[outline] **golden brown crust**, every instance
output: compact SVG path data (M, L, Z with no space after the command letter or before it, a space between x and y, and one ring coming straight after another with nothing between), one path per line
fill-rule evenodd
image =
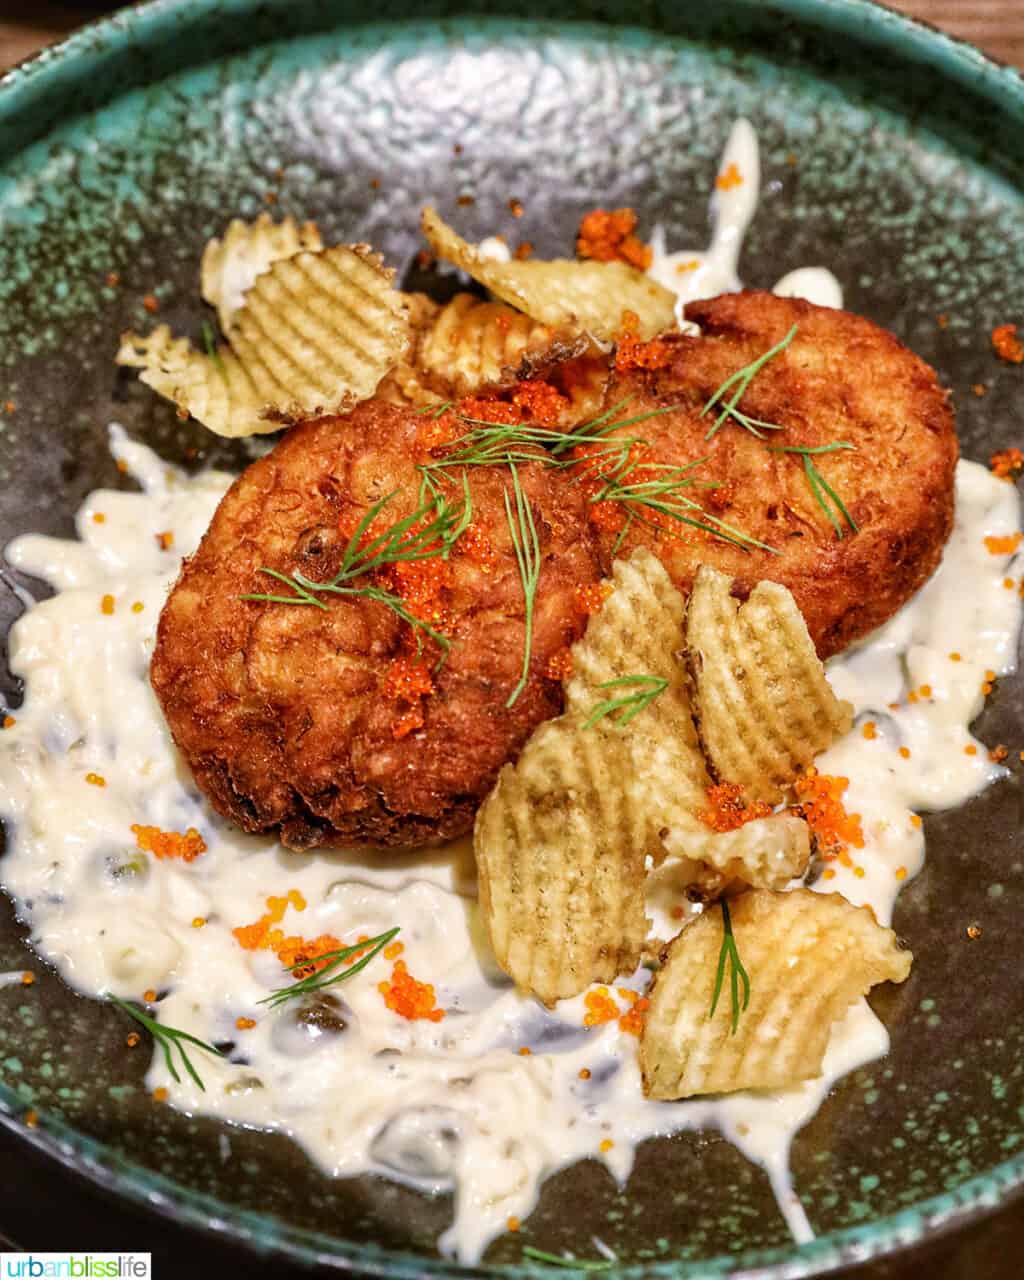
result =
M937 566L953 520L953 478L958 448L949 400L932 369L883 328L850 313L752 290L688 304L685 317L701 326L701 337L669 336L670 358L662 368L615 374L605 395L608 406L628 399L628 417L669 404L680 409L625 430L650 441L650 458L677 464L708 458L694 475L723 484L707 494L691 493L714 513L779 551L744 550L680 525L678 538L635 526L624 546L645 543L659 554L679 588L687 591L703 561L736 578L735 593L743 599L761 578L780 582L793 592L821 658L828 657L885 622L924 583ZM783 339L793 323L799 328L790 345L758 372L740 404L745 413L785 428L760 440L729 420L709 442L704 439L714 415L699 416L707 401L728 377ZM844 439L857 448L816 457L820 471L842 498L861 531L840 541L810 491L800 456L769 451L776 444L817 446ZM606 561L610 558L616 534L601 535Z
M288 847L419 844L465 833L503 763L514 758L536 725L562 710L561 682L544 676L550 658L582 635L586 617L574 608L574 588L599 580L598 559L578 492L556 472L535 463L518 467L541 541L543 562L535 616L530 680L511 710L504 706L520 675L525 634L523 593L503 503L509 472L490 467L469 470L474 524L485 530L497 562L488 570L471 556L453 555L445 606L451 617L451 651L422 707L425 723L407 736L395 737L397 704L385 694L384 677L408 630L385 605L362 600L329 598L329 610L239 600L240 594L269 590L261 565L326 581L334 572L345 541L337 531L340 517L363 514L368 506L400 486L388 524L417 506L416 435L425 419L413 412L370 401L346 416L301 424L240 476L223 500L197 553L186 564L161 616L150 676L175 740L216 809L250 832L278 831Z

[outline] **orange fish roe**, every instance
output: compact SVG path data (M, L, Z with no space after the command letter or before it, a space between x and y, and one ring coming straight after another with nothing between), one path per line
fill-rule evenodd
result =
M629 206L612 211L596 209L586 214L581 221L577 237L576 248L578 257L606 261L621 260L641 270L647 270L652 260L652 249L634 234L638 220L636 214Z
M718 190L727 191L734 189L743 184L744 180L737 166L734 162L728 165L725 170L717 176L715 184Z
M524 215L524 206L521 200L517 198L511 198L508 202L508 208L513 217L520 218Z
M173 546L174 536L172 531L162 531L155 535L158 546L163 550L168 550Z
M3 729L9 729L14 727L17 722L15 717L8 714L3 717L2 723Z
M151 314L156 312L159 307L159 302L154 293L147 293L143 298L142 303L143 307Z
M132 603L131 609L133 613L141 613L144 609L144 603L140 601L136 601Z
M518 261L525 261L531 257L534 249L533 243L529 241L523 241L515 249L513 255L514 259Z
M519 1048L518 1053L521 1056L532 1056L532 1050L527 1046L523 1046Z
M151 853L159 859L170 858L180 858L187 863L192 862L208 849L197 829L189 828L184 834L176 832L164 832L159 827L133 824L131 830L135 836L137 846L140 850Z
M578 587L574 590L573 599L575 607L583 614L590 615L597 613L613 592L611 584L603 582Z
M256 1025L256 1020L249 1017L240 1016L236 1019L235 1026L239 1031L253 1029Z
M699 259L694 258L682 262L676 265L675 269L676 273L681 274L687 273L696 270L701 265Z
M272 947L271 928L282 920L289 905L293 906L297 911L304 911L307 904L302 894L297 889L290 889L285 896L271 896L266 899L267 910L260 920L250 925L236 927L231 932L242 947L247 950L268 949ZM284 940L282 934L278 941Z
M976 397L981 398L987 394L987 386L982 383L977 383L972 385L972 392Z
M393 660L385 672L381 686L381 693L388 698L410 701L433 693L434 685L429 671L424 661L407 655L402 655Z
M614 1148L614 1141L606 1138L602 1140L599 1145L601 1153L606 1153Z
M321 956L341 949L340 940L333 935L325 934L313 939L306 939L300 936L293 936L274 942L272 946L285 968L291 969L295 978L306 977L324 968L328 962L320 960ZM352 957L353 962L359 958L360 953L354 953Z
M998 744L988 752L989 758L992 762L1000 763L1007 759L1009 754L1008 748L1002 744Z
M130 1032L126 1038L126 1046L130 1048L136 1047L140 1042L141 1038L139 1033L135 1032Z
M908 759L911 758L911 750L905 746L901 746L898 750L899 755L904 759Z
M1021 532L1016 532L1010 535L1002 536L985 536L984 544L989 553L993 555L1008 555L1014 553L1019 546L1024 536Z
M877 738L877 727L875 721L864 721L862 728L862 736L868 740L873 740Z
M920 686L919 689L920 696L927 699L932 697L933 690L929 684L925 683Z
M33 985L36 980L34 972L30 971L23 971L21 978L22 985L27 986Z
M1017 585L1013 578L1005 577L1002 583L1003 587L1008 590L1014 590Z
M849 784L848 778L819 774L812 768L793 785L800 802L798 810L808 822L823 857L828 860L839 859L845 865L848 859L847 847L863 848L864 839L860 815L847 813L841 798Z
M624 1033L641 1036L644 1025L644 1016L651 1002L645 997L635 999L631 1006L618 1020L619 1029Z
M964 749L964 753L969 756L973 756L977 754L977 747L973 744L968 744Z
M466 432L466 427L453 413L444 412L436 416L427 416L417 428L415 441L417 448L428 451L450 444Z
M922 826L922 820L919 814L912 814L910 820L911 823L914 827L919 828Z
M615 368L618 373L638 369L655 370L666 367L672 359L673 347L667 342L657 338L643 343L630 333L626 333L620 338L615 359Z
M107 593L102 596L100 604L100 608L102 613L107 616L113 615L115 610L115 597L111 594Z
M1016 324L1008 323L996 327L992 330L991 337L992 346L997 355L1003 360L1009 363L1018 364L1024 363L1024 345L1018 337Z
M990 460L990 469L998 478L1007 479L1012 479L1024 469L1024 453L1019 447L1009 447L992 454Z
M595 527L605 532L619 532L626 522L627 514L622 503L612 500L602 500L594 502L587 503L587 514L590 521Z
M954 651L949 654L949 659L954 662L959 662L962 660L962 656L958 651Z
M94 772L90 772L85 775L86 783L102 788L106 786L106 779L100 774Z
M31 1109L25 1112L24 1121L27 1127L34 1128L38 1126L39 1120L38 1114L35 1110Z
M595 1026L616 1020L621 1016L619 1007L610 995L607 987L601 986L586 994L584 1002L587 1011L584 1016L583 1022L585 1026Z
M967 927L966 933L969 939L976 940L982 936L982 931L981 927L975 924L972 924Z
M198 929L204 927L207 922L206 917L198 916L193 918L191 924L193 928Z
M398 958L404 951L404 944L396 941L387 946L383 951L383 955L386 960L392 961Z
M823 878L827 880L835 879L837 872L832 868L830 867L825 869L822 874Z
M168 1091L165 1087L161 1086L153 1090L152 1096L153 1100L159 1103L165 1102L169 1096Z
M582 1068L578 1073L578 1078L582 1080L589 1080L591 1077L591 1073L590 1069L586 1068Z
M549 659L545 669L546 678L554 680L564 680L569 678L573 671L573 658L571 649L563 648L552 655Z
M700 820L717 832L736 830L747 822L769 816L773 810L770 805L760 800L749 806L744 803L742 788L738 785L726 781L707 787L706 792L709 808L699 813Z
M469 560L484 573L490 573L498 562L498 554L484 526L475 521L463 533L455 544L454 554Z
M494 397L470 397L462 400L458 407L460 415L465 418L502 425L519 425L522 421L522 414L518 406Z
M558 422L562 414L569 406L569 400L549 383L536 380L529 380L518 383L512 394L512 402L521 412L523 419L537 423L542 426L553 426Z
M854 866L853 871L855 877L860 878L864 878L866 873L862 866Z
M515 1216L509 1216L506 1223L506 1227L509 1232L514 1233L519 1232L521 1223L519 1218Z
M92 516L93 523L102 524L107 520L105 514L101 512L95 512Z
M437 1023L445 1017L445 1011L436 1005L435 989L432 984L420 982L409 974L404 961L398 959L393 966L391 982L383 981L378 984L378 988L388 1008L409 1020L425 1019Z
M157 999L157 992L152 988L145 990L142 997L144 1002L150 1004L155 1003Z
M895 870L894 875L896 879L901 881L905 879L908 873L906 867L900 866Z
M425 716L421 705L417 705L397 714L392 722L392 735L396 741L402 739L411 733L423 727L425 723Z

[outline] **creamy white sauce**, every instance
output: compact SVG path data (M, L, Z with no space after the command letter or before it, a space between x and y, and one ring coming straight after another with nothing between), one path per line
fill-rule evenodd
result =
M749 121L740 118L733 126L719 165L710 204L712 236L709 248L667 251L663 228L655 226L651 238L653 257L648 273L678 296L676 315L682 327L694 328L682 319L685 303L743 288L738 271L744 236L757 209L761 181L758 139ZM788 273L774 287L773 292L786 297L800 297L819 305L840 308L843 300L842 289L834 275L824 267L804 267Z
M58 594L36 605L30 595L10 637L10 665L26 682L26 700L0 738L0 811L10 835L0 877L32 931L33 945L82 993L136 998L154 988L161 1021L212 1042L234 1042L229 1061L193 1053L207 1090L171 1079L158 1053L146 1079L183 1111L286 1132L330 1175L372 1171L429 1192L455 1191L454 1219L439 1246L462 1262L473 1263L513 1217L524 1219L535 1206L544 1178L585 1156L601 1160L624 1185L639 1140L686 1129L715 1128L767 1171L791 1231L801 1241L813 1233L788 1177L789 1142L841 1075L887 1052L888 1034L863 1000L834 1029L821 1077L790 1090L674 1103L651 1103L642 1096L636 1040L613 1023L585 1029L583 995L548 1010L516 994L494 963L476 901L470 841L426 853L289 853L273 840L244 836L209 811L173 746L147 678L157 616L181 562L197 545L231 477L212 472L189 479L113 427L110 444L143 491L93 493L77 515L77 542L29 535L7 548L9 564L50 583ZM1020 518L1015 489L970 462L957 470L957 524L940 570L915 600L877 634L828 666L832 682L878 730L869 741L858 726L819 761L822 771L849 776L848 808L862 815L866 846L814 887L870 904L887 923L900 885L921 869L925 845L913 812L960 804L1002 772L969 735L985 671L1005 674L1014 667L1021 606L1017 593L1002 586L1010 558L988 554L983 538L1015 532ZM436 987L444 1020L409 1022L387 1008L376 986L392 969L383 957L335 991L347 1029L314 1035L296 1025L291 1008L271 1012L258 1002L287 978L271 951L243 951L231 929L260 919L269 896L299 890L306 909L287 908L284 933L354 940L399 925L409 972ZM734 165L743 182L716 192L714 241L706 253L667 254L658 242L652 272L686 299L735 288L742 236L757 204L757 138L742 120L734 130L719 173ZM208 849L191 864L138 851L131 830L134 822L180 832L197 827ZM652 934L665 937L686 901L684 867L670 860L650 881ZM777 286L840 305L839 285L819 273L789 276ZM639 991L649 977L643 969L620 985ZM907 691L924 683L932 694L908 705ZM238 1017L255 1019L251 1030L235 1029ZM21 973L0 975L0 986L20 981ZM162 550L157 535L168 532L174 545ZM232 1158L226 1133L220 1156Z
M862 1001L835 1030L821 1078L779 1093L665 1104L643 1099L634 1039L612 1023L585 1030L582 995L549 1012L510 989L490 955L475 900L469 841L430 854L288 853L272 840L246 837L209 813L176 753L146 678L158 612L183 555L193 550L230 478L213 472L189 480L115 429L113 447L143 485L143 493L95 492L78 514L79 541L23 536L7 550L10 562L59 589L17 621L11 636L11 667L26 680L26 701L0 739L0 811L10 825L10 844L0 870L39 951L81 992L139 998L148 987L161 992L159 1019L212 1042L235 1041L234 1063L194 1054L207 1090L170 1080L161 1056L154 1059L147 1081L167 1087L175 1107L290 1133L329 1174L374 1171L429 1191L455 1189L455 1215L441 1248L465 1262L474 1261L511 1218L528 1216L547 1175L585 1156L601 1159L622 1184L628 1178L637 1141L683 1129L716 1128L768 1171L795 1236L811 1234L786 1172L789 1142L840 1075L886 1051L887 1033ZM864 878L836 865L837 879L817 886L872 905L888 921L903 866L910 876L920 868L924 845L912 809L962 803L1001 771L985 754L964 755L985 669L1012 669L1020 610L1017 594L1002 587L1008 557L989 555L982 538L1018 528L1016 490L970 462L957 473L958 522L940 571L919 596L867 643L829 665L834 685L880 726L874 741L856 729L821 760L821 768L850 777L849 806L862 814L867 844L855 856ZM400 925L409 972L436 985L445 1020L409 1022L387 1009L376 985L391 972L383 958L337 991L348 1030L313 1038L295 1026L290 1009L271 1013L258 1003L283 977L273 953L244 951L230 931L263 915L267 898L295 888L306 898L306 910L287 909L285 932L350 939ZM209 850L190 864L138 852L131 824L200 830ZM905 700L908 679L931 684L933 697L889 713L887 703ZM156 534L173 532L173 551L160 550ZM252 1030L235 1030L238 1016L257 1020ZM114 615L101 611L105 594L115 597ZM642 971L622 985L640 988Z

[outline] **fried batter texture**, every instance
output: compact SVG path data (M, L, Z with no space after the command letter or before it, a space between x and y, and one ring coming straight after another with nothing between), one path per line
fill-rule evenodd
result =
M185 565L160 619L150 677L174 738L213 807L248 831L276 833L290 849L362 845L414 846L457 836L470 829L475 812L505 762L513 760L535 727L562 710L562 682L547 673L552 659L582 635L587 617L576 605L577 589L599 581L599 561L578 490L541 463L521 463L516 470L536 528L541 559L528 681L509 707L524 661L525 597L508 518L509 469L487 466L467 469L473 519L448 558L396 565L384 585L446 636L451 646L445 661L429 639L418 654L414 631L390 607L375 600L324 594L326 608L242 600L247 593L289 593L289 588L259 572L262 567L324 583L335 574L353 530L374 503L399 491L368 531L370 536L418 509L421 477L416 464L430 459L430 417L372 401L348 415L301 424L240 476L224 498L199 549Z

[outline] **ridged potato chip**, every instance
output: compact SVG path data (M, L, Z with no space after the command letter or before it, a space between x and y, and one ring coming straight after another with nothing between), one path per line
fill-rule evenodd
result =
M482 908L497 961L519 987L549 1004L636 968L648 926L643 907L645 817L622 782L631 766L625 735L606 725L582 731L578 719L563 716L538 727L515 765L503 768L496 786L478 813L474 838Z
M669 828L699 864L695 869L716 893L730 880L756 874L775 884L785 869L807 865L807 825L797 818L780 816L749 824L751 829L718 834L695 816L705 807L709 778L697 743L679 651L685 603L657 557L639 547L629 559L614 562L610 594L573 651L574 673L566 687L567 714L538 728L515 764L506 767L478 814L474 841L483 911L497 960L521 988L550 1003L634 969L641 957L646 929L642 896L646 860L665 857L662 834Z
M749 1004L742 1008L745 986L740 978L735 1011L728 953L715 1014L710 1016L725 938L722 909L709 908L670 943L648 995L650 1003L641 1039L640 1058L646 1095L660 1100L748 1089L781 1089L820 1074L831 1028L853 1003L880 981L903 982L909 973L913 955L900 949L893 931L879 926L869 907L854 907L839 895L822 895L806 889L781 894L756 889L729 900L734 947L749 980Z
M488 387L500 386L514 381L518 375L534 377L551 365L583 354L588 346L586 338L578 334L562 333L502 303L483 301L470 294L458 294L440 311L419 347L415 364L428 375L444 380L455 399Z
M216 309L222 331L227 334L246 294L259 275L267 271L274 262L290 258L303 251L320 252L323 247L319 231L315 223L309 222L299 225L290 215L277 225L265 211L251 224L235 218L229 224L222 239L216 238L206 244L201 261L201 290L203 298Z
M600 340L611 341L624 330L624 312L632 312L639 320L633 331L644 340L674 326L675 295L639 270L620 261L536 260L500 262L482 257L476 247L459 237L431 207L423 210L421 227L435 255L460 267L502 301L512 305L536 321L560 329L591 334Z
M165 325L146 338L124 334L116 363L141 369L144 382L221 436L242 436L276 430L280 424L341 411L373 395L384 374L393 367L409 344L409 320L403 296L392 288L393 272L384 269L380 258L359 246L341 246L318 253L303 253L275 263L251 287L229 333L230 345L221 344L213 356L196 351L187 339L174 339Z
M806 871L810 858L810 839L808 823L791 813L779 813L749 821L732 831L714 833L701 823L679 823L662 831L661 840L666 854L695 862L692 886L707 898L713 898L740 883L755 888L780 890Z
M704 564L697 573L688 603L685 634L686 658L692 681L694 711L704 752L718 777L741 786L747 800L779 801L800 771L851 727L852 708L833 694L794 599L785 587L770 581L759 582L743 605L731 595L732 579Z

